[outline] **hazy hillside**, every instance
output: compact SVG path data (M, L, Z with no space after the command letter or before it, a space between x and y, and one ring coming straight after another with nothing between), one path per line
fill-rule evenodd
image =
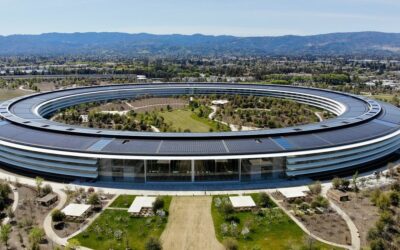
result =
M88 55L107 55L126 56L149 55L167 55L171 56L186 55L285 55L289 56L304 55L376 55L381 56L400 55L400 33L358 32L356 33L336 33L320 35L306 36L253 37L216 36L194 35L166 35L111 33L74 33L70 34L56 33L51 33L39 35L22 35L0 36L0 55Z

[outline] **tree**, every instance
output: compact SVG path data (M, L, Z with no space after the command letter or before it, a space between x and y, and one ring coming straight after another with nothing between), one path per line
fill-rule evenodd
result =
M271 199L267 193L263 192L261 193L260 194L260 206L265 208L266 207L271 207L273 205L273 201L272 203Z
M153 212L157 212L156 211L163 208L164 206L164 200L162 198L158 197L157 197L155 201L153 202L152 206Z
M10 234L12 230L11 226L10 224L6 224L2 226L1 226L0 231L0 235L1 243L2 241L5 245L7 249L8 247L8 242Z
M370 245L370 249L373 250L385 250L386 248L383 240L381 239L377 239L372 241L371 241Z
M55 222L59 222L64 220L66 216L65 213L64 213L60 210L59 209L55 209L55 211L54 209L51 215L52 215L52 221Z
M5 204L7 200L9 195L12 191L10 185L8 183L4 182L0 182L0 210L3 210L5 206Z
M31 249L35 250L39 249L39 244L42 240L45 235L43 229L36 227L35 227L31 229L29 233L29 241L31 244Z
M88 198L88 204L93 205L97 205L101 204L101 202L98 194L96 193L91 193L89 197Z
M159 240L159 239L151 237L146 243L145 245L145 249L148 250L162 250L162 246L160 241Z
M35 179L36 187L39 197L41 194L42 185L44 180L43 178L37 176Z
M355 171L357 172L353 175L352 179L352 183L354 191L354 192L358 192L359 191L358 182L358 171Z

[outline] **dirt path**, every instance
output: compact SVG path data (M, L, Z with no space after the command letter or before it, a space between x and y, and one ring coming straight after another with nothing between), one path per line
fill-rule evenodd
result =
M212 197L174 197L169 208L170 213L169 220L166 228L161 236L161 240L163 244L163 249L168 250L206 250L204 249L220 250L224 249L215 236L215 232L211 212L211 207Z

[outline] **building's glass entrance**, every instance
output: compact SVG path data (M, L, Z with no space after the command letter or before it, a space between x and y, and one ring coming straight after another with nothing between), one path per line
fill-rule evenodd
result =
M235 159L199 160L135 160L103 159L99 160L99 178L104 180L130 182L196 182L247 181L255 181L280 178L284 176L286 163L286 158L282 157L276 158Z

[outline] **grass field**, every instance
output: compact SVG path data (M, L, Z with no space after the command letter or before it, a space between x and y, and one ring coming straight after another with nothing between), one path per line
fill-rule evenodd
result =
M378 100L381 100L389 102L392 101L392 100L394 96L393 94L380 94L376 95L372 95L371 97Z
M132 203L134 200L136 196L134 195L119 195L113 202L110 206L110 207L125 208L129 208Z
M6 100L21 96L28 94L30 93L22 90L16 89L0 89L0 101L6 101Z
M231 238L235 238L237 241L240 249L310 249L305 245L307 237L305 233L280 209L276 207L271 208L267 208L261 213L254 213L249 211L245 212L234 212L227 217L215 205L215 200L217 197L222 198L225 196L218 196L213 198L213 203L211 208L217 239L222 242L226 239ZM313 249L327 250L330 249L338 249L319 242L313 242ZM245 236L241 233L245 225L250 229L250 232ZM231 220L235 221L237 228L233 230ZM228 225L228 230L223 230L223 224ZM257 201L257 196L252 195L255 199L253 200Z
M159 238L161 234L164 230L167 223L167 217L163 218L156 216L144 218L135 217L131 217L127 211L123 210L116 210L106 209L85 231L74 237L83 246L98 250L107 250L112 249L116 250L135 249L145 249L145 244L150 237ZM165 204L163 209L168 211L172 197L163 197ZM120 205L125 206L124 200L130 199L133 197L123 196L116 205Z
M159 113L164 119L166 123L172 123L172 128L178 131L182 131L189 130L192 132L208 132L212 129L217 132L217 123L213 121L203 118L197 117L192 111L184 109L186 110L182 110L164 111Z

